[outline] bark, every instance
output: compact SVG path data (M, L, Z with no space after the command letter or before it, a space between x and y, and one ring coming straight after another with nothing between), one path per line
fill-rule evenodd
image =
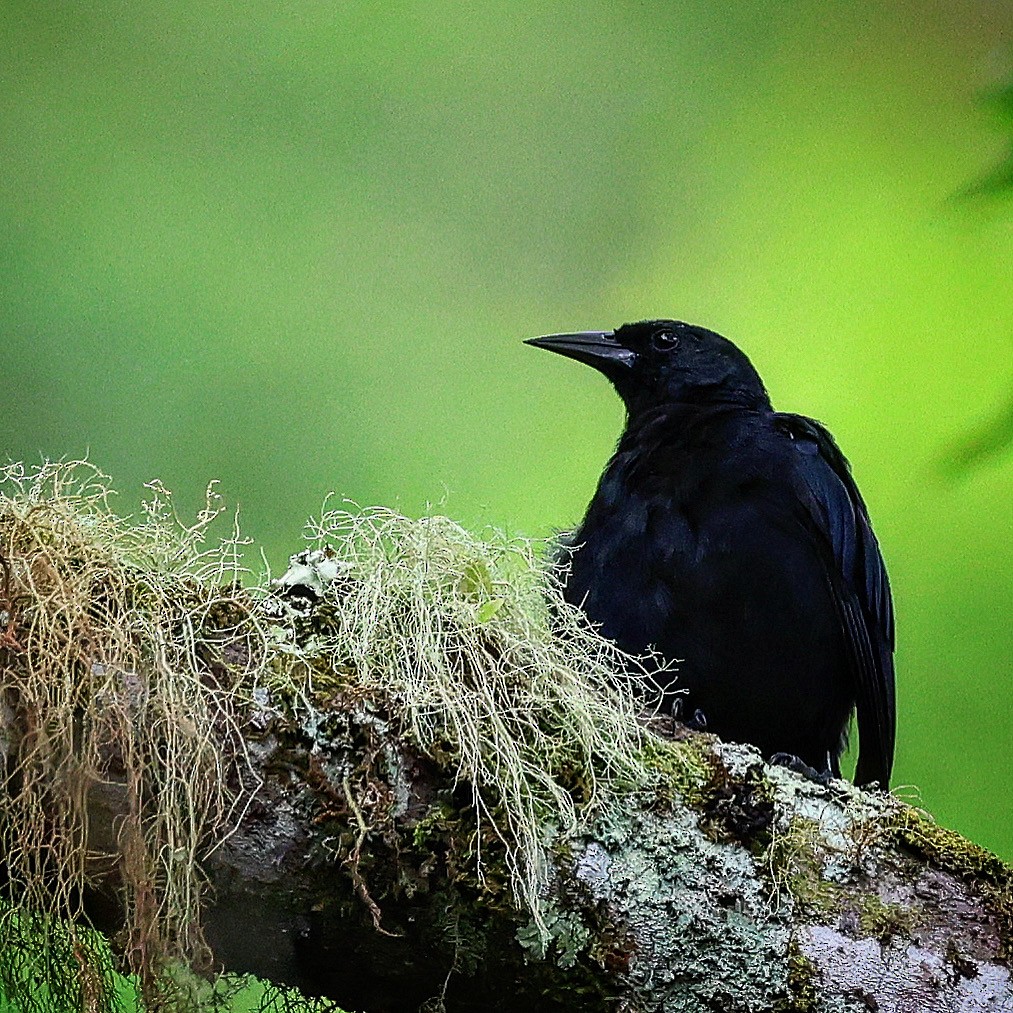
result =
M470 791L404 742L380 707L367 698L337 694L326 711L287 719L264 696L247 726L252 755L263 785L236 832L218 846L205 865L212 890L205 926L218 965L333 998L346 1009L396 1013L445 1007L448 1011L610 1010L679 1011L1013 1011L1009 958L1012 907L1010 870L998 859L888 795L863 792L838 781L826 788L764 763L753 749L692 734L710 773L704 784L632 798L625 818L565 835L551 828L553 865L546 900L548 940L512 901L498 839L488 821L476 835ZM110 829L120 812L115 788L95 797L93 825ZM670 722L654 722L658 735L690 735ZM115 923L115 907L96 902L91 910Z

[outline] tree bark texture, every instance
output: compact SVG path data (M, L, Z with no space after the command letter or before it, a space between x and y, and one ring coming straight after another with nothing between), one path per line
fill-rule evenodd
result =
M826 788L768 764L750 747L726 744L663 720L652 723L657 735L690 737L710 774L696 789L632 798L625 817L564 835L546 826L553 863L546 901L548 940L512 901L496 832L476 821L469 790L400 738L380 706L366 696L338 694L327 710L287 719L263 697L247 725L252 754L263 785L235 833L217 847L205 865L212 892L204 926L219 967L247 972L372 1013L403 1013L423 1009L510 1011L546 1010L701 1011L1006 1011L1013 1010L1009 965L1012 905L1010 870L998 859L889 795L860 791L839 781ZM106 788L94 801L96 842L120 815L116 788ZM114 905L93 907L108 921Z

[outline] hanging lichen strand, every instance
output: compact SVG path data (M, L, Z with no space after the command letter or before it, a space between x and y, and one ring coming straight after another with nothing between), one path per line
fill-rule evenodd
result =
M659 776L646 760L641 724L644 672L589 629L579 612L563 603L532 542L492 532L480 539L444 517L411 520L389 510L328 511L309 527L310 549L298 554L280 589L299 582L318 598L310 635L282 592L240 585L242 541L234 524L221 539L211 535L223 507L213 491L193 524L180 521L168 492L156 482L137 522L121 519L110 510L108 479L86 463L46 464L31 472L16 464L0 470L0 743L4 782L0 795L0 838L6 869L0 930L0 992L36 998L40 953L46 963L44 1010L114 1009L110 950L78 922L89 881L107 880L114 863L126 908L125 929L114 941L123 969L136 974L147 1006L191 1008L200 1002L181 984L180 965L200 968L208 955L200 927L204 887L199 862L233 829L258 788L245 753L242 725L259 688L296 709L326 707L327 694L339 685L376 698L416 748L433 758L470 791L478 830L492 830L505 854L514 898L541 931L549 838L628 805L628 793ZM113 859L89 857L89 806L98 793L113 793L122 812ZM670 756L692 778L692 752Z
M563 601L528 539L509 539L494 531L481 540L444 516L411 520L391 510L374 509L363 512L328 511L310 529L318 551L302 554L284 579L302 580L319 587L331 618L312 646L330 672L352 669L357 684L381 696L404 725L406 735L423 753L450 752L456 778L470 785L477 820L490 822L504 846L514 894L543 931L541 899L546 882L546 828L570 833L578 823L628 803L628 794L658 774L644 768L644 731L639 719L651 683L639 661L625 655L590 629L581 612Z
M230 830L256 786L246 763L237 715L265 657L263 631L239 582L239 541L235 531L209 549L206 532L223 508L212 488L194 524L181 523L165 490L155 482L139 523L127 523L109 510L107 478L86 463L46 463L30 473L18 464L0 470L0 746L4 782L0 790L0 840L5 874L0 929L0 988L8 997L35 998L47 1010L113 1009L112 969L105 943L77 925L89 882L110 869L89 855L88 806L98 785L114 794L126 815L118 827L119 871L127 917L122 939L123 969L137 974L145 998L154 1005L173 961L199 966L207 955L199 921L204 887L198 860Z

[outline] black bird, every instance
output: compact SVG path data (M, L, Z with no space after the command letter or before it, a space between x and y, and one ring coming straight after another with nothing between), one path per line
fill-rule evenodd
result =
M888 787L893 760L895 727L892 600L885 565L849 465L826 428L806 416L774 412L760 377L744 353L718 333L679 321L659 320L624 325L616 330L553 335L526 342L591 365L611 381L627 407L626 426L569 550L565 595L625 651L638 654L651 647L680 667L665 691L687 690L682 709L725 739L753 743L767 755L826 776L838 776L851 713L856 708L860 748L855 782Z

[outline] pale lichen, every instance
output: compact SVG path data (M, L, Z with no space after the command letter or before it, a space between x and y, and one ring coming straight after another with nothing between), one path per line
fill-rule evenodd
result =
M411 518L380 508L357 512L327 511L310 528L316 548L297 555L280 585L289 588L296 582L318 593L325 622L316 622L312 639L300 647L302 658L323 659L325 672L352 671L356 689L377 695L402 725L409 740L426 754L442 752L458 780L470 787L475 813L501 838L515 894L547 940L552 933L541 912L549 872L545 828L550 823L567 835L599 814L611 814L623 806L629 792L659 781L658 769L643 763L648 735L640 720L649 679L642 665L595 634L577 609L565 602L529 540L507 538L492 531L480 539L446 517ZM690 777L694 761L684 750L666 753L665 769ZM304 665L307 695L320 691L319 665Z
M149 998L160 997L164 970L174 959L200 963L207 955L200 926L203 885L199 862L236 824L257 783L247 759L238 711L264 660L266 647L263 629L239 583L241 542L233 526L222 539L209 538L209 530L222 511L221 501L210 487L205 508L188 524L177 517L167 490L153 482L139 522L126 521L112 513L106 476L79 462L0 467L0 609L6 618L0 634L0 696L3 700L4 779L0 796L0 848L3 854L5 911L0 918L0 983L10 998L24 992L19 970L27 952L68 936L74 959L47 981L49 1009L107 1009L114 1001L89 969L108 964L107 954L76 926L91 877L98 875L88 809L96 785L111 785L123 795L124 811L117 828L125 919L124 960Z

